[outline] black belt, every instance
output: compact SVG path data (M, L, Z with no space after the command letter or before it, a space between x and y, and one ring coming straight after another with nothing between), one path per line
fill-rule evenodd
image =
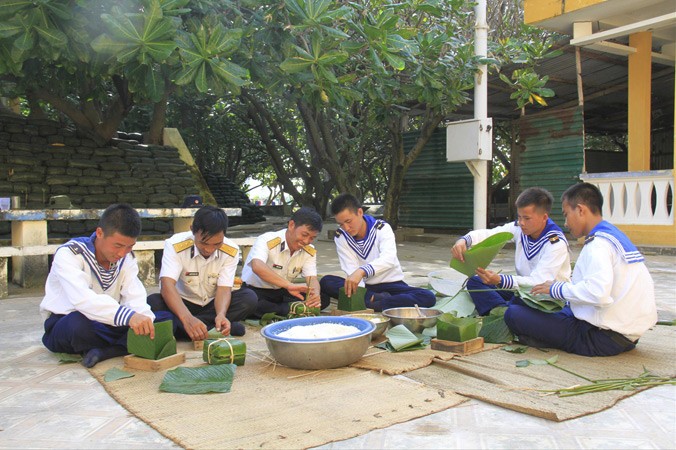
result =
M634 346L638 342L638 338L636 341L632 341L625 336L619 333L612 330L606 329L598 329L617 344L623 348L626 348L630 346Z

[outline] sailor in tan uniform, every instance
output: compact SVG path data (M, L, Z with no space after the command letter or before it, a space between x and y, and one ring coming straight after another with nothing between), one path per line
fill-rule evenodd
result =
M190 231L179 233L166 240L164 250L160 275L160 293L149 296L148 301L153 311L172 311L177 318L177 332L179 336L183 333L193 340L202 340L206 338L208 330L214 327L225 335L242 336L246 331L241 321L254 313L257 300L256 295L252 290L244 288L234 291L235 274L240 255L239 247L224 235L227 229L227 216L221 209L205 205L196 212Z
M270 312L284 316L288 315L290 302L304 301L309 285L310 291L305 306L325 308L328 304L321 303L319 284L317 280L316 257L316 249L311 244L322 229L322 218L312 209L304 207L293 213L286 229L265 233L256 239L242 270L243 285L253 289L258 296L258 306L256 312L257 317ZM306 283L296 283L295 279L303 277Z

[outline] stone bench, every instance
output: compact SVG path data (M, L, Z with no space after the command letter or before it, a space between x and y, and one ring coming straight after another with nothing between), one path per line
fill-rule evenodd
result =
M41 247L48 246L47 221L90 220L98 220L104 209L45 209L43 210L16 210L0 211L0 221L11 221L11 246L18 249L24 249L28 247ZM12 281L23 287L36 287L44 285L48 271L48 253L45 248L41 253L30 255L22 253L12 256ZM196 208L136 208L142 219L173 219L173 233L189 230ZM241 216L241 208L222 208L228 216Z
M46 258L54 253L62 244L45 245L22 247L0 247L0 298L6 298L8 295L8 259L11 257L29 257L38 256ZM137 260L139 268L139 277L145 286L147 287L156 285L157 273L157 269L155 265L155 251L163 250L165 241L163 240L154 240L152 241L139 241L134 245L133 252ZM242 261L245 261L252 246L255 238L251 237L245 237L241 238L231 238L240 248Z

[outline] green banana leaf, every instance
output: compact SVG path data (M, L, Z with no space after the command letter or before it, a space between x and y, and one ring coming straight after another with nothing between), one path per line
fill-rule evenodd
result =
M223 338L223 334L214 327L214 328L209 329L207 339L218 339Z
M83 359L81 355L79 354L59 353L55 353L55 354L59 359L59 364L65 364L79 362Z
M464 253L465 262L453 258L450 263L450 267L464 274L469 277L475 275L477 267L487 268L488 266L507 242L514 238L513 234L508 232L501 232L487 238L483 241L474 245Z
M127 372L116 367L113 367L105 372L104 377L104 381L109 382L115 381L121 379L128 378L136 376L129 372Z
M185 394L202 394L212 392L226 393L230 391L234 378L236 365L232 364L224 364L220 365L212 365L192 368L180 367L167 371L160 386L160 390L166 392Z
M439 295L443 297L454 297L464 286L466 278L460 279L455 279L459 276L454 270L448 269L442 269L444 270L439 270L428 273L428 280L430 288L436 292Z
M412 350L426 347L424 335L417 335L410 331L403 325L398 325L387 330L385 334L388 340L385 344L387 349L391 351L397 352L405 350Z
M169 356L174 355L177 353L177 343L176 339L172 336L171 340L164 346L157 356L156 360L159 360Z
M143 358L157 360L169 342L174 340L174 350L172 354L176 354L175 345L175 340L173 334L173 325L171 320L154 323L155 331L155 335L153 339L146 335L137 335L130 327L127 337L127 348L130 353Z
M546 294L540 294L536 295L530 293L530 287L522 287L515 292L523 301L527 305L535 309L548 313L554 313L562 310L565 305L565 301L556 299Z
M507 326L504 320L504 313L507 308L503 307L501 308L494 308L488 316L483 317L483 323L478 335L484 338L484 342L497 344L504 343L510 343L515 338Z
M445 313L455 313L455 317L467 317L473 315L475 311L475 306L469 293L465 290L461 290L452 297L445 297L438 300L434 306L434 309L438 309Z

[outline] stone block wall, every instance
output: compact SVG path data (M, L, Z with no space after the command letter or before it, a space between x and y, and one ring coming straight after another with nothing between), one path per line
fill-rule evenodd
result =
M177 149L173 147L117 142L117 147L100 147L91 139L81 136L57 122L46 120L35 120L13 115L0 115L0 197L20 196L23 209L45 209L51 196L67 195L75 208L104 208L113 203L122 202L141 208L180 207L186 195L195 194L197 184L187 166L179 157ZM97 221L48 221L49 237L79 236L93 231ZM143 234L165 234L173 232L171 220L143 220ZM0 221L0 238L7 239L10 235L10 223ZM223 204L218 205L226 207L239 205Z

